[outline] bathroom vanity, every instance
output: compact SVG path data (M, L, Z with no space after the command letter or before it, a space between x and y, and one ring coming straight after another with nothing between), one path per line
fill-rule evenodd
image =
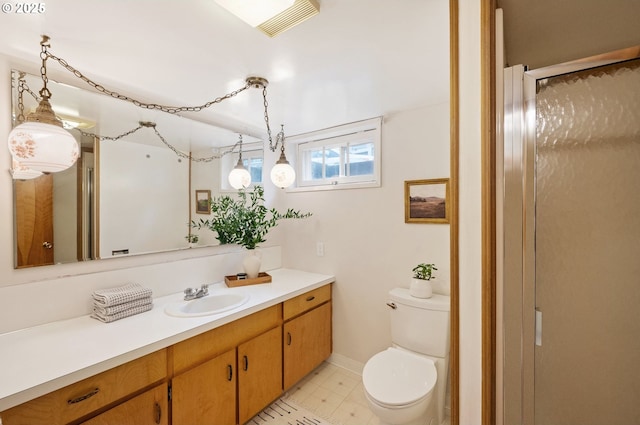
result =
M181 293L154 299L154 308L149 312L105 324L87 316L0 335L0 424L4 425L109 424L208 425L243 424L310 372L331 354L331 288L334 277L279 268L269 272L273 279L271 283L236 288L214 287L211 292L242 291L249 294L249 300L238 308L214 315L191 317L174 317L165 313L165 306L181 301Z

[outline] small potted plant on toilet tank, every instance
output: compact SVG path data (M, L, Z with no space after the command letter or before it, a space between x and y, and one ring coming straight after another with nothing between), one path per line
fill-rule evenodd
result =
M410 295L419 298L430 298L432 295L432 288L430 280L435 279L434 272L436 269L435 264L421 263L412 269L413 273L413 276L410 287Z

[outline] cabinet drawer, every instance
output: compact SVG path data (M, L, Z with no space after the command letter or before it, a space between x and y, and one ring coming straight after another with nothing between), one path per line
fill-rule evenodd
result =
M331 299L331 284L326 285L308 292L286 301L283 304L283 319L286 321Z
M162 384L97 416L84 422L80 425L125 425L129 424L134 425L166 425L169 423L168 400L168 386L166 382Z
M80 418L93 412L146 387L165 379L167 375L167 363L166 350L161 350L114 368L45 395L0 413L0 417L3 425L61 425Z
M279 325L281 314L281 304L257 312L181 342L173 346L173 360L174 372L178 373L212 358L234 347L247 340Z

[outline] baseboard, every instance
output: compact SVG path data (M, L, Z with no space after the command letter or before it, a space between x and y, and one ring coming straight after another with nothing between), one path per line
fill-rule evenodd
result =
M364 363L361 363L340 354L332 353L327 360L327 362L336 366L341 367L347 370L357 374L361 376L364 367Z

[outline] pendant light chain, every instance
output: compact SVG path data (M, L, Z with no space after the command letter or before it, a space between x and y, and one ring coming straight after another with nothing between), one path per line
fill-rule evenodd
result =
M100 93L104 94L116 99L126 101L144 109L160 111L171 114L178 114L182 112L198 112L236 96L251 87L262 88L264 111L264 118L266 126L270 150L275 151L281 142L281 159L284 158L284 128L276 136L275 145L270 125L268 110L267 91L268 80L260 77L250 77L246 79L246 84L242 87L216 98L201 105L193 106L168 106L155 103L147 103L109 89L87 77L83 73L63 59L56 56L49 51L49 36L43 35L41 43L41 51L40 55L42 62L40 71L43 82L43 87L39 93L44 103L52 96L47 86L48 81L46 63L48 59L55 60L65 69ZM82 136L95 137L104 140L116 141L134 133L145 127L151 127L162 143L175 153L178 157L187 159L196 162L210 162L234 151L240 145L241 150L242 139L241 134L239 141L229 149L221 153L209 157L197 158L188 153L182 152L165 140L156 127L156 123L148 122L139 122L139 126L115 137L97 135L75 128ZM22 73L18 85L19 103L19 115L17 119L21 122L25 121L24 114L23 92L27 91L37 98L35 94L27 86ZM58 121L56 117L52 113L53 118Z
M281 148L284 152L284 131L282 128L281 132L276 135L276 140L275 145L273 142L269 119L268 110L267 91L266 86L263 86L263 94L264 114L264 118L267 130L270 150L273 152L277 149L279 143L282 142L282 146Z
M78 131L84 137L97 138L101 140L116 141L135 133L141 129L146 128L153 128L154 132L163 143L178 156L196 162L210 162L232 152L238 146L240 142L236 142L232 147L218 154L207 157L194 157L189 154L185 154L169 143L160 133L153 122L139 122L139 125L135 128L116 136L105 136L85 131L79 128L72 128L72 130ZM37 102L41 99L29 87L24 79L25 73L20 73L18 80L18 104L19 114L17 118L18 123L24 122L24 104L23 97L25 92L29 93Z
M117 136L104 136L82 130L78 128L73 128L85 137L94 137L102 140L117 141L138 131L144 128L152 128L157 136L162 142L167 147L175 153L179 157L195 162L210 162L216 159L220 159L225 155L232 153L234 149L238 146L239 142L237 142L230 148L218 154L207 157L195 157L190 154L185 153L179 150L168 142L166 140L161 134L156 127L156 124L152 122L139 122L139 126Z
M51 46L48 44L49 38L47 35L42 36L40 57L42 62L40 70L43 83L43 88L39 92L41 97L48 100L51 96L51 93L47 87L48 79L46 66L46 62L48 58L48 53L47 48Z
M58 62L61 66L69 71L99 92L117 99L129 102L141 108L160 111L172 114L177 114L181 112L199 112L223 101L233 97L253 86L250 82L246 82L245 86L198 106L167 106L154 103L146 103L108 89L85 76L82 72L72 66L66 61L54 55L47 50L48 45L43 44L43 51L41 55L46 58L50 58Z
M20 124L25 121L24 110L24 99L23 101L24 91L28 88L24 79L24 73L21 73L19 77L18 86L18 110L17 123ZM35 93L29 90L29 91L35 98Z

